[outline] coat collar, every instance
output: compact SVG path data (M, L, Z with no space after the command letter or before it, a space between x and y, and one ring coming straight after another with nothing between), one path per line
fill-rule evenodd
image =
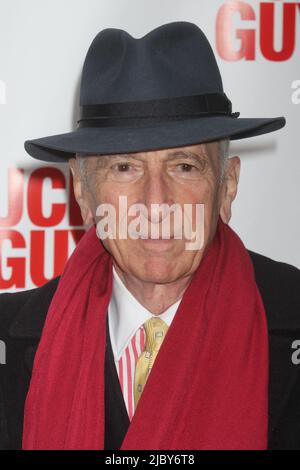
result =
M21 307L16 317L12 323L9 330L9 335L14 338L39 340L41 336L46 317L51 301L57 287L60 277L58 276L50 281L42 287L28 291L28 297L24 304Z

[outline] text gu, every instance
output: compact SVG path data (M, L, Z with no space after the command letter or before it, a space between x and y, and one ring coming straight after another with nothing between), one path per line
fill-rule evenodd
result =
M237 61L242 59L250 61L256 59L256 44L259 43L261 53L267 60L274 61L285 61L291 58L295 50L297 34L296 33L296 24L300 22L300 3L268 2L259 3L259 10L258 14L249 3L241 1L235 0L228 2L221 7L217 13L216 26L216 46L219 56L223 59L229 61ZM279 49L275 44L277 39L280 44ZM243 22L247 22L247 26L243 27ZM252 28L248 23L254 22ZM258 41L255 40L257 35L259 36Z

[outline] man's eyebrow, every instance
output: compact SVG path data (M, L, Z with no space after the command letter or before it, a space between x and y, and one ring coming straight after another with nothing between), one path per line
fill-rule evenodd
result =
M127 154L112 154L110 155L99 155L97 159L96 166L96 168L102 167L106 164L113 160L115 160L121 158L132 158L130 159L137 158L133 155Z
M207 155L203 154L197 154L193 152L189 151L175 151L177 152L173 152L167 156L167 160L170 161L178 160L183 158L191 161L196 162L203 161L203 159L207 159Z

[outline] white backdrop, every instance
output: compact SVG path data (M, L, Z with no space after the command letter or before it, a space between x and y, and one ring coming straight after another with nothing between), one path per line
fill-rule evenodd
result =
M300 2L268 1L275 9L275 27L274 58L265 57L266 44L261 45L262 32L268 25L263 20L263 10L267 2L212 0L208 2L197 0L46 0L0 0L0 185L0 239L1 259L0 286L2 290L18 290L39 285L60 272L67 257L75 246L74 237L79 237L82 230L79 219L70 220L68 206L70 194L68 169L62 165L51 165L36 161L27 155L23 147L24 140L68 131L74 128L78 113L78 96L80 76L85 55L92 40L101 29L108 27L123 28L137 38L165 22L184 20L193 22L202 28L213 46L223 78L224 90L233 103L233 111L241 111L241 117L267 117L284 115L288 121L285 128L273 134L234 142L231 146L231 155L240 155L242 164L239 193L233 207L232 225L248 248L276 259L300 266L300 210L299 206L300 170L299 140L300 94ZM218 49L216 44L226 45L228 55L231 49L240 51L244 43L238 38L239 34L247 37L249 59L233 60ZM227 35L227 42L216 30L217 16L227 3L227 12L236 10L229 22L221 18ZM288 31L283 35L284 12L289 16ZM249 11L251 19L242 19L243 13ZM290 47L291 51L285 56L279 52ZM9 183L8 169L12 172ZM253 51L250 41L254 37Z

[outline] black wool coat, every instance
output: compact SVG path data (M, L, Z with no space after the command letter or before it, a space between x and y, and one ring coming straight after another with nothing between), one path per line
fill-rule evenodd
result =
M249 251L254 266L256 281L264 303L268 324L270 357L269 380L269 420L268 449L300 449L300 362L291 359L300 358L293 346L294 341L300 340L300 270L288 264L275 261L256 253ZM58 284L59 276L41 287L17 293L5 293L0 295L0 339L6 344L6 364L0 365L0 449L21 449L24 405L30 381L34 357L39 341L49 305ZM105 449L119 449L129 425L129 421L114 362L107 325L107 339L105 361ZM259 369L257 375L259 381Z

